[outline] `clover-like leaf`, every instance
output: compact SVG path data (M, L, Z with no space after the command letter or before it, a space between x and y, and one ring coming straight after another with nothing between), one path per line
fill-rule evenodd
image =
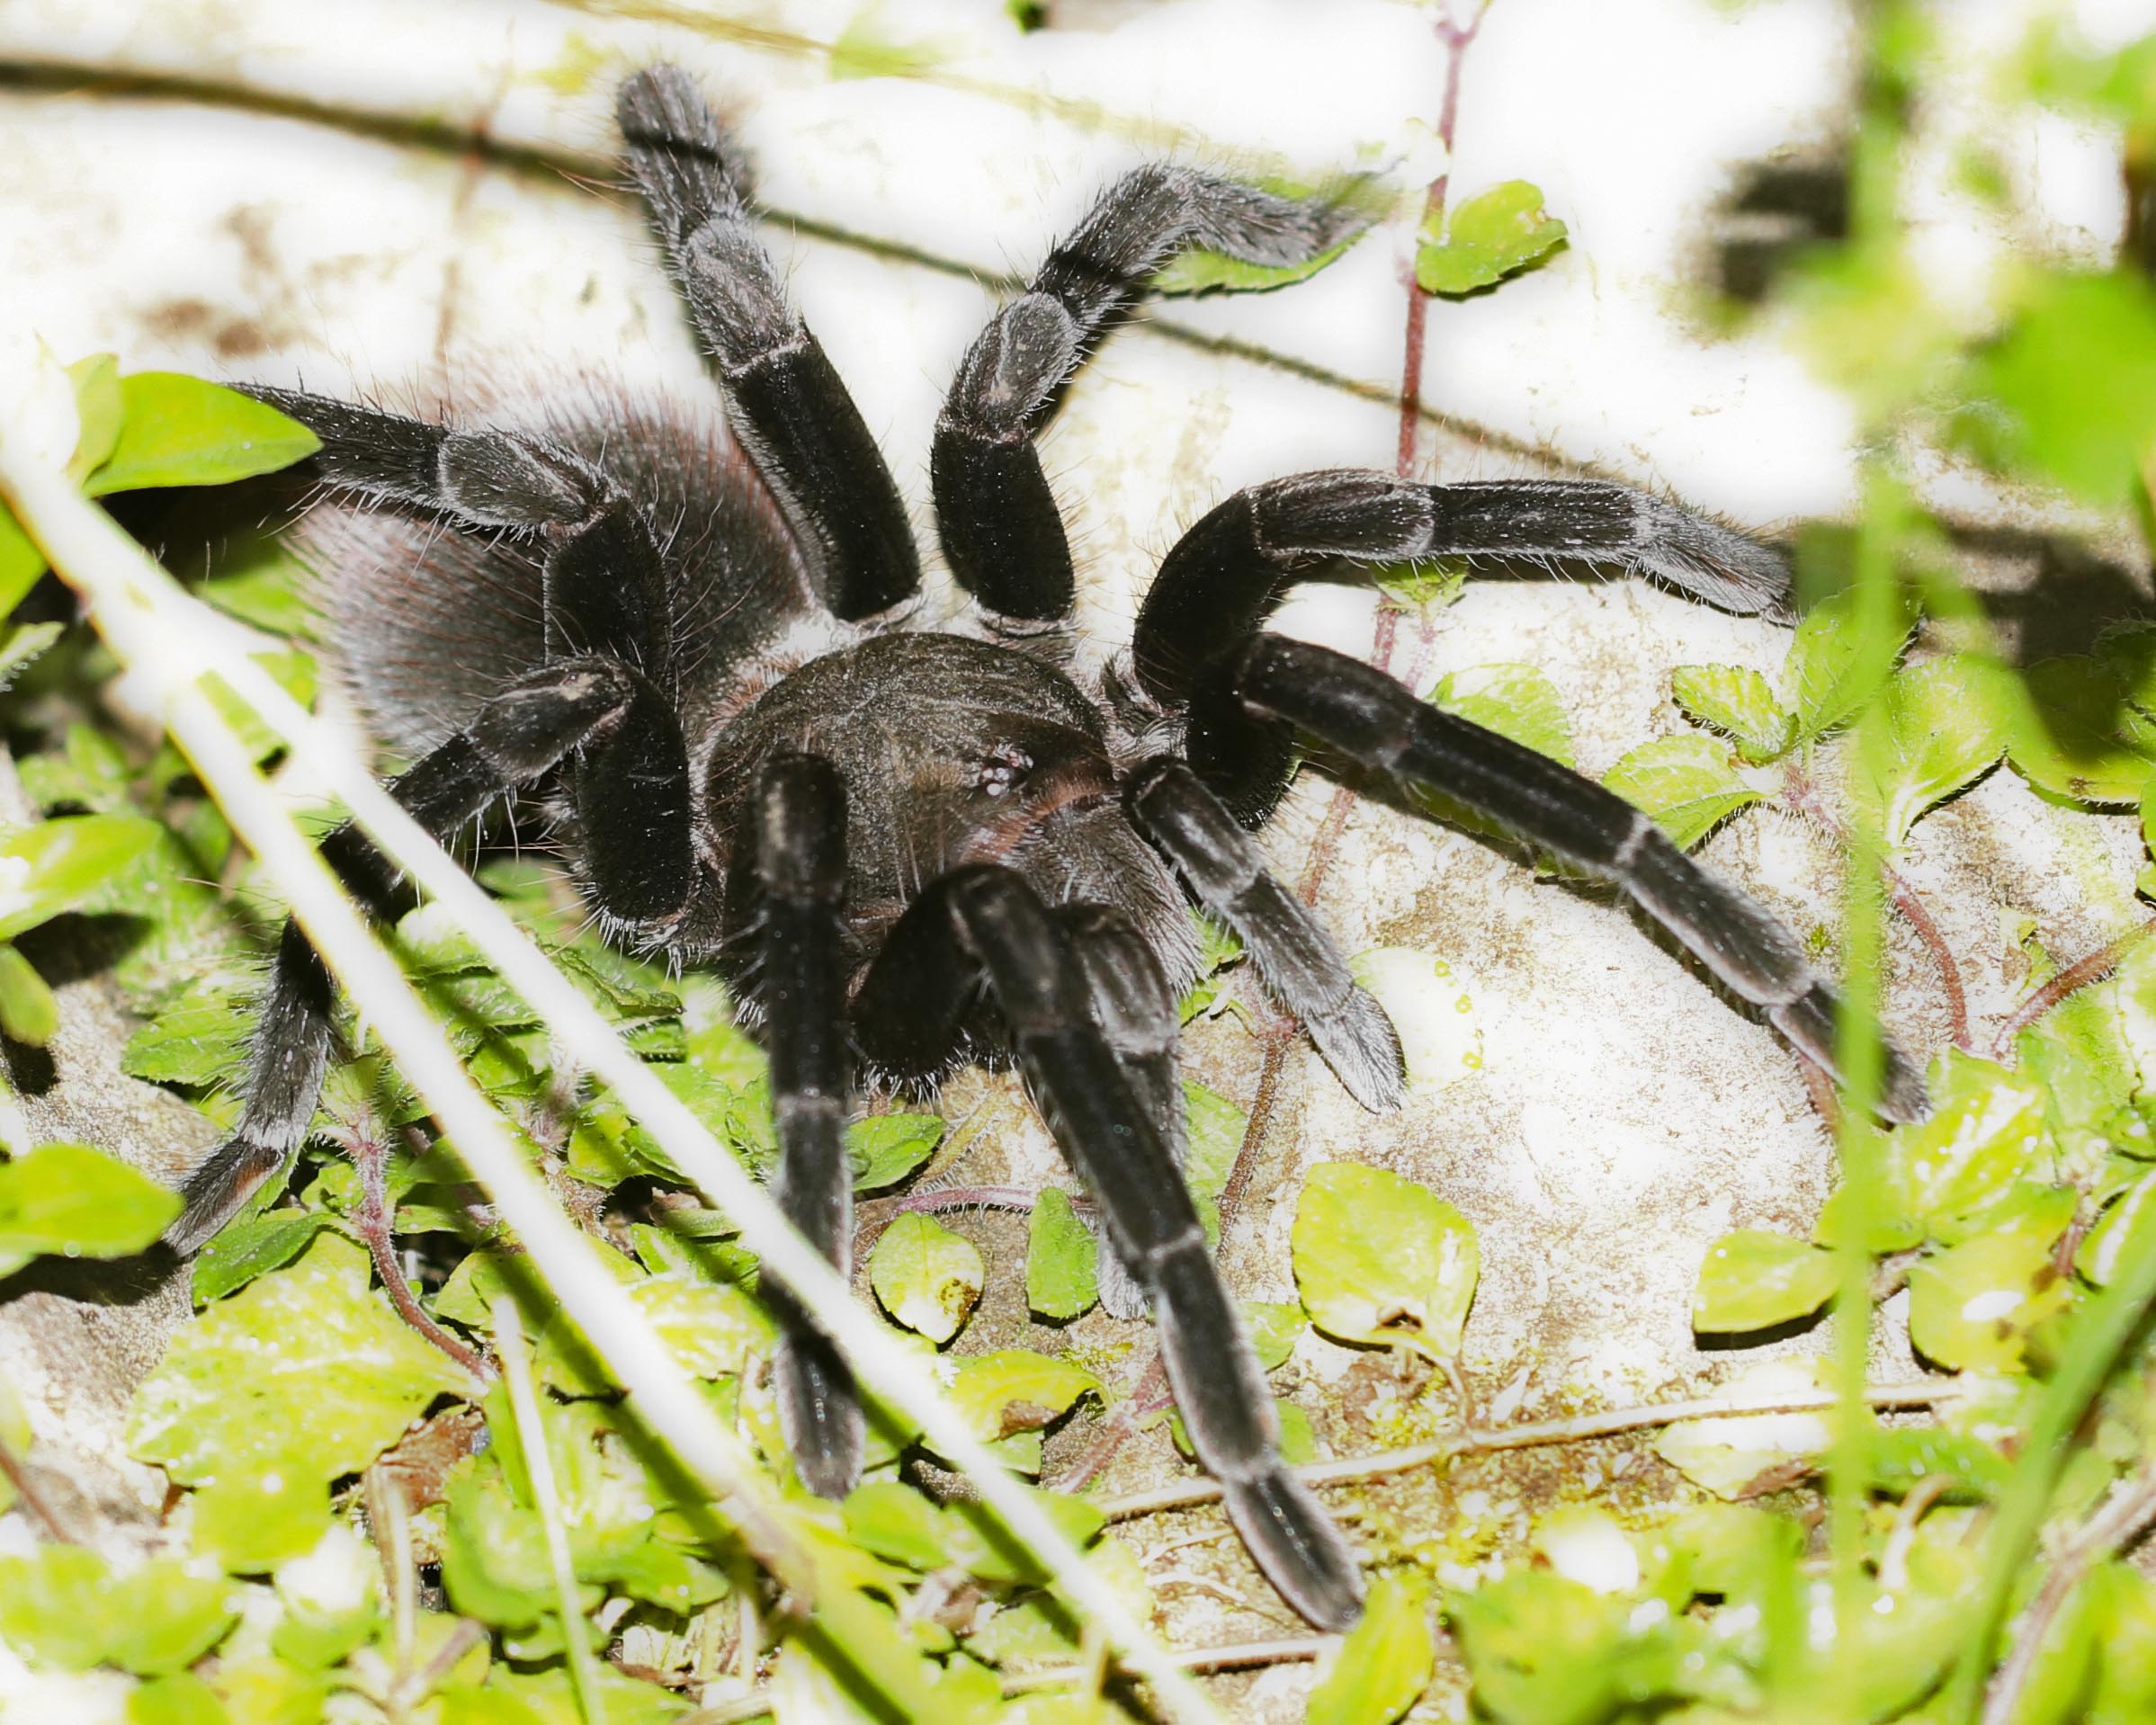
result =
M1407 1345L1440 1362L1457 1354L1479 1273L1479 1252L1473 1229L1464 1217L1426 1188L1383 1169L1344 1162L1313 1166L1302 1193L1292 1231L1293 1265L1302 1304L1316 1327L1340 1340L1382 1345Z
M1038 1195L1030 1219L1026 1271L1027 1305L1035 1315L1056 1322L1076 1318L1097 1300L1097 1256L1095 1238L1077 1216L1068 1195L1056 1187L1046 1187Z
M1615 763L1603 780L1606 787L1652 817L1678 848L1689 850L1731 814L1761 799L1763 793L1743 777L1730 746L1708 737L1687 733L1659 738L1633 750Z
M1543 261L1566 240L1566 224L1546 213L1542 190L1527 181L1504 181L1453 207L1448 219L1436 211L1426 221L1416 255L1416 278L1426 292L1458 296L1486 288Z
M1693 1327L1701 1334L1742 1333L1768 1327L1814 1313L1835 1292L1839 1275L1833 1256L1805 1242L1771 1230L1742 1229L1725 1236L1710 1247L1700 1270L1692 1301Z
M123 417L109 457L89 476L85 490L93 496L140 488L219 485L278 470L314 453L321 445L314 433L266 405L223 386L177 373L142 372L119 380Z
M1286 1362L1307 1325L1302 1307L1295 1303L1258 1300L1239 1301L1239 1309L1250 1336L1253 1350L1263 1370L1272 1372Z
M1570 766L1575 764L1570 721L1554 684L1540 668L1525 663L1496 663L1464 668L1442 677L1428 696L1431 703Z
M231 1568L265 1568L313 1547L327 1523L327 1485L374 1460L439 1395L472 1393L471 1380L370 1294L368 1255L348 1240L326 1234L295 1265L257 1279L176 1332L163 1361L138 1389L126 1418L129 1448L139 1458L163 1463L176 1482L197 1487L198 1542L218 1551Z
M1905 668L1890 681L1883 700L1887 751L1874 775L1867 751L1857 751L1858 790L1875 807L1887 844L1899 847L1919 816L1988 772L2005 746L1997 702L1980 666L1967 658L1951 657Z
M900 1214L880 1236L870 1256L870 1282L881 1303L895 1320L941 1345L956 1336L979 1299L986 1280L982 1257L972 1242L923 1213Z
M1786 752L1795 741L1796 717L1783 707L1767 679L1754 669L1730 665L1680 665L1672 674L1672 696L1693 721L1722 731L1731 738L1741 759L1750 765L1765 764Z
M0 1275L10 1274L38 1256L48 1254L103 1258L125 1256L148 1249L180 1211L178 1195L103 1151L82 1145L60 1143L41 1146L0 1166Z
M1311 1693L1307 1713L1308 1725L1390 1725L1421 1696L1434 1671L1436 1647L1429 1622L1427 1595L1420 1581L1389 1573L1371 1586L1363 1618L1345 1639Z
M300 1256L319 1233L338 1227L335 1217L317 1211L278 1209L235 1220L209 1242L195 1259L191 1292L198 1307L228 1296L264 1274L282 1267Z
M629 1296L679 1365L693 1376L708 1380L742 1372L753 1357L769 1353L774 1337L770 1319L750 1297L736 1285L713 1283L693 1271L677 1271L629 1282ZM559 1312L542 1334L534 1353L534 1371L541 1381L569 1394L593 1394L621 1387L607 1363L594 1353L566 1312Z

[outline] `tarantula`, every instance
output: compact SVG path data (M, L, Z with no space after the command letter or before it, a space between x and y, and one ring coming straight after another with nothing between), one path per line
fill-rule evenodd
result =
M1142 605L1127 661L1083 682L1072 667L1073 559L1033 442L1085 353L1186 246L1275 266L1313 258L1362 223L1335 201L1290 200L1181 166L1145 165L1115 183L967 351L934 434L931 490L945 559L971 604L958 628L908 632L920 566L899 492L844 383L789 303L751 221L745 163L689 76L663 66L629 78L616 105L629 168L724 389L731 436L712 408L558 403L521 424L455 428L304 393L254 390L318 434L318 478L346 505L312 518L333 643L380 739L416 761L392 789L429 829L447 836L504 798L543 799L593 914L622 943L723 971L770 1049L785 1211L843 1269L852 1229L842 1131L860 1085L926 1086L969 1060L1013 1059L1105 1222L1107 1303L1126 1316L1153 1306L1168 1379L1194 1445L1261 1569L1312 1623L1343 1627L1359 1614L1362 1581L1351 1550L1278 1452L1275 1412L1183 1182L1176 1000L1196 970L1187 896L1240 935L1260 979L1366 1108L1394 1109L1405 1082L1396 1032L1306 907L1267 871L1251 837L1284 793L1299 730L1362 764L1436 790L1622 889L1811 1058L1832 1064L1835 1002L1795 938L1607 791L1538 754L1427 704L1373 668L1261 628L1293 585L1338 566L1485 553L1612 562L1737 612L1777 606L1786 585L1780 559L1749 540L1645 494L1601 482L1427 485L1355 469L1304 473L1244 490L1209 513L1169 551ZM296 1156L313 1114L332 1039L332 985L304 936L287 925L266 989L235 1133L190 1181L174 1244L192 1250ZM828 1497L850 1489L862 1466L863 1419L844 1362L783 1292L775 1385L803 1481ZM349 825L325 841L330 859L379 913L398 882ZM1893 1059L1883 1108L1899 1118L1922 1109L1919 1080Z

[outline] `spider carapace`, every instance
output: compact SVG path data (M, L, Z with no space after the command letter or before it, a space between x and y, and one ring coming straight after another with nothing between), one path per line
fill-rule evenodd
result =
M925 1085L971 1059L1014 1061L1104 1222L1104 1300L1122 1317L1150 1310L1189 1435L1261 1569L1312 1623L1337 1628L1360 1613L1357 1562L1314 1495L1279 1458L1277 1416L1183 1181L1176 1000L1195 967L1190 899L1239 934L1266 989L1301 1021L1349 1091L1373 1111L1397 1107L1405 1085L1398 1038L1311 912L1268 872L1252 838L1286 788L1296 733L1469 806L1528 843L1613 881L1810 1057L1832 1065L1834 998L1790 933L1607 791L1538 754L1425 703L1366 665L1263 629L1294 583L1340 567L1487 554L1594 561L1653 576L1726 609L1758 612L1784 603L1784 565L1759 544L1651 496L1601 482L1427 485L1359 469L1303 473L1239 492L1202 518L1170 550L1142 605L1130 651L1095 677L1074 669L1072 558L1033 442L1088 346L1134 306L1166 260L1190 246L1268 266L1309 261L1361 225L1340 202L1289 200L1181 166L1141 166L1114 184L967 351L934 434L931 484L942 549L971 605L948 631L913 629L919 559L891 476L833 366L792 309L752 223L745 164L691 79L663 66L631 76L617 99L627 163L722 388L727 408L585 396L457 428L283 389L255 391L321 436L316 473L331 499L308 523L335 650L381 741L414 759L395 794L444 836L508 798L545 808L594 915L625 945L724 970L770 1050L784 1209L844 1267L852 1220L842 1131L863 1085ZM287 926L261 1011L237 1130L192 1179L173 1242L192 1250L295 1157L312 1118L333 1032L330 980L302 935ZM863 1419L845 1363L783 1294L776 1382L783 1421L804 1480L826 1496L847 1491L863 1464ZM363 899L386 911L398 883L361 835L344 827L325 847ZM1891 1059L1884 1112L1921 1112L1919 1080Z

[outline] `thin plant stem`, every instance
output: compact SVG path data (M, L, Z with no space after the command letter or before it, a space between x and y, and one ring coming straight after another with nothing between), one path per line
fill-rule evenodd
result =
M2059 1550L2018 1629L2013 1651L1995 1673L1985 1697L1982 1725L2007 1725L2017 1716L2021 1697L2058 1615L2091 1568L2144 1533L2156 1518L2156 1460L2146 1461L2133 1478L2123 1481Z
M606 1725L606 1709L598 1687L599 1676L588 1640L588 1626L579 1604L577 1577L516 1301L505 1297L492 1302L494 1328L515 1433L534 1507L541 1522L569 1668L584 1725Z
M1828 1411L1840 1403L1839 1391L1821 1390L1775 1396L1697 1398L1498 1427L1466 1427L1424 1443L1298 1467L1293 1470L1309 1484L1325 1486L1366 1481L1463 1457L1595 1440L1694 1420ZM1200 1506L1220 1499L1219 1484L1208 1479L1195 1479L1168 1487L1097 1500L1096 1506L1109 1522ZM1950 1403L1964 1392L1953 1380L1937 1380L1874 1386L1865 1390L1862 1400L1872 1408L1907 1408Z
M50 1541L64 1543L78 1542L60 1520L24 1461L4 1440L0 1440L0 1476L13 1488L21 1505Z
M2097 1294L2069 1334L2058 1367L2043 1390L2012 1476L2006 1484L1987 1543L1987 1561L1969 1632L1949 1684L1941 1720L1973 1725L1978 1717L1992 1655L2014 1593L2034 1552L2058 1481L2068 1460L2071 1439L2156 1301L2156 1242L2140 1240L2119 1256L2119 1274Z
M978 1439L924 1364L889 1345L888 1334L770 1198L513 920L389 795L358 757L304 711L204 605L188 596L70 482L63 469L77 433L66 374L50 359L1 396L15 411L0 424L0 494L48 558L88 599L100 631L121 659L160 679L168 728L290 902L300 925L452 1137L571 1314L607 1356L643 1416L725 1504L747 1545L792 1589L829 1615L854 1608L850 1589L819 1595L818 1569L768 1478L691 1385L649 1326L532 1174L527 1161L414 991L255 768L252 757L195 679L213 668L347 807L383 853L426 891L547 1024L578 1052L713 1206L729 1212L846 1357L858 1380L917 1420L936 1451L967 1475L992 1512L1080 1611L1098 1618L1129 1668L1149 1680L1176 1719L1212 1722L1219 1714L1060 1529Z
M493 1381L497 1370L486 1357L454 1336L425 1310L413 1293L395 1254L393 1212L387 1188L388 1146L377 1136L363 1132L356 1136L351 1147L361 1178L362 1204L354 1221L389 1302L408 1327L459 1366L482 1381Z
M2023 999L2003 1023L1993 1043L1992 1059L2002 1062L2009 1058L2019 1034L2076 992L2099 983L2110 977L2123 961L2156 927L2156 920L2141 924L2058 972Z

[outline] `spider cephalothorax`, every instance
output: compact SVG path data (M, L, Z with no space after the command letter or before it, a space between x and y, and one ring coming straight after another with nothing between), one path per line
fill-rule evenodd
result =
M1128 662L1092 684L1071 670L1072 559L1033 442L1082 353L1174 253L1194 246L1265 265L1308 261L1351 233L1358 218L1175 166L1141 167L1114 185L965 355L935 435L932 485L943 550L971 608L953 630L910 630L919 565L899 494L840 380L791 308L754 232L729 141L687 76L660 67L629 80L617 109L631 168L726 393L732 433L707 407L558 409L452 428L313 396L258 391L319 434L318 477L345 505L311 525L333 638L381 738L416 758L395 792L434 831L449 834L504 797L534 796L558 813L581 892L614 937L728 973L770 1048L785 1209L842 1265L852 1231L842 1132L857 1083L926 1084L969 1059L1014 1060L1104 1220L1110 1309L1136 1317L1150 1298L1186 1429L1265 1573L1315 1623L1344 1625L1360 1610L1356 1564L1317 1501L1278 1457L1276 1417L1183 1182L1176 999L1195 962L1186 894L1239 934L1265 986L1302 1021L1350 1092L1373 1111L1398 1105L1404 1078L1393 1029L1304 906L1268 874L1250 837L1285 789L1298 728L1363 764L1431 788L1621 888L1810 1056L1832 1060L1833 998L1790 934L1607 791L1536 753L1425 704L1367 666L1262 630L1294 583L1335 566L1488 553L1612 562L1738 611L1782 602L1779 559L1742 537L1642 493L1597 483L1422 484L1358 470L1305 473L1239 492L1198 522L1171 550L1142 606ZM191 1182L175 1244L198 1245L297 1152L314 1111L332 1032L330 983L305 939L288 926L265 997L237 1132ZM781 1412L804 1480L828 1496L847 1490L861 1469L863 1421L844 1365L801 1314L789 1312L777 1366ZM364 839L345 827L326 847L359 891L380 907L393 884ZM1904 1118L1924 1106L1914 1075L1891 1061L1885 1111Z

